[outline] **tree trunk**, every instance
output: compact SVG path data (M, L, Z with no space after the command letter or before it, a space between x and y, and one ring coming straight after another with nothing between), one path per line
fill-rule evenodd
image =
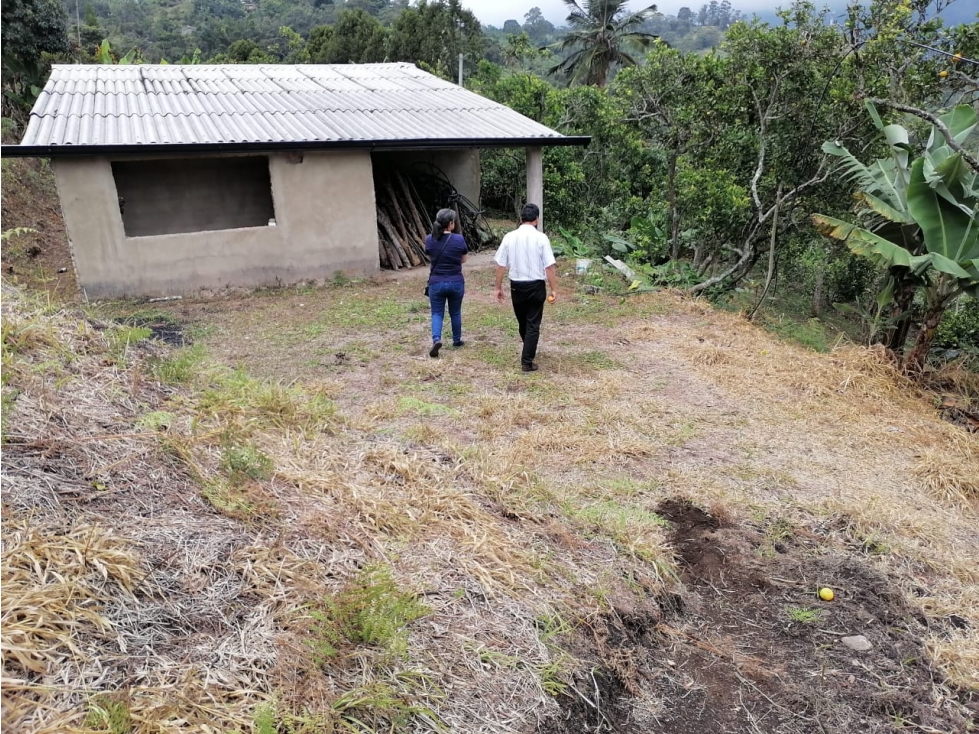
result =
M771 234L770 237L768 266L765 284L761 295L757 303L748 316L748 320L752 321L757 314L766 299L775 276L776 266L776 251L778 230L779 202L782 188L780 183L776 195L776 203L773 210Z
M670 154L668 167L667 186L667 197L670 208L670 254L671 260L675 261L679 259L680 253L679 233L680 227L679 216L677 208L676 179L676 173L678 154L675 147Z
M432 219L427 209L424 201L410 177L406 176L405 179L411 195L417 209L420 212L426 235L431 232L433 224Z
M904 277L904 273L896 273L892 271L895 282L894 304L891 312L892 326L887 335L887 347L896 354L902 354L904 350L911 324L910 311L913 305L913 299L917 286L909 281Z
M412 232L398 204L397 200L389 181L386 187L388 193L385 203L386 212L392 224L400 236L400 241L410 260L412 266L422 265L425 261L422 256L423 245L420 252L417 243L418 236Z
M915 375L921 375L936 332L947 305L943 302L935 306L931 306L927 311L913 348L906 358L904 364L905 372Z

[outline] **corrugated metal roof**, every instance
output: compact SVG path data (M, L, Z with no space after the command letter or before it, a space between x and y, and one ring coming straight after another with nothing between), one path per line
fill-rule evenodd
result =
M33 109L21 146L88 148L125 146L298 144L332 143L438 141L525 141L539 139L543 146L572 140L508 108L405 63L349 65L56 65Z

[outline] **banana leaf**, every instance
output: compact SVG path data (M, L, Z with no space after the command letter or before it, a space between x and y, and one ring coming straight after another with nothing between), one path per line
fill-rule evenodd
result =
M970 274L959 264L937 253L929 252L922 255L911 257L911 267L913 271L919 275L923 275L929 268L933 268L938 271L952 275L957 278L967 280L970 278Z
M843 242L856 254L866 257L879 264L886 266L896 265L911 268L912 256L907 250L857 225L831 217L819 214L812 214L811 219L818 231L822 234Z
M961 104L956 106L946 114L939 117L948 129L954 141L962 146L976 128L979 123L975 109L969 105ZM933 127L927 145L928 154L936 153L943 160L951 151L945 138L937 129ZM948 152L942 152L940 148L945 148Z
M927 250L957 263L979 257L979 227L976 223L976 214L974 208L971 215L958 206L954 206L929 185L924 174L924 158L919 158L912 163L911 176L907 193L909 211L921 228Z
M908 211L896 208L887 202L867 192L859 191L854 194L854 198L869 209L889 221L900 224L913 224L914 220Z

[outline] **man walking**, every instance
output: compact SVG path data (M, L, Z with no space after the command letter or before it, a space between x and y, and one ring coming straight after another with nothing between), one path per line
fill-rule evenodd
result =
M499 303L503 303L504 297L502 287L504 273L509 269L511 301L523 343L521 366L524 373L539 370L535 361L545 301L553 303L556 299L556 283L555 260L548 236L537 230L540 213L538 205L528 203L521 209L521 226L505 235L495 256L496 267L496 296ZM547 297L547 285L551 294Z

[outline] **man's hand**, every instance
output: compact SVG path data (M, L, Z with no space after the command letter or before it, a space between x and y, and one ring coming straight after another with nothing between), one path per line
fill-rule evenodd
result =
M503 304L504 302L504 294L502 288L496 288L496 299L498 303Z

